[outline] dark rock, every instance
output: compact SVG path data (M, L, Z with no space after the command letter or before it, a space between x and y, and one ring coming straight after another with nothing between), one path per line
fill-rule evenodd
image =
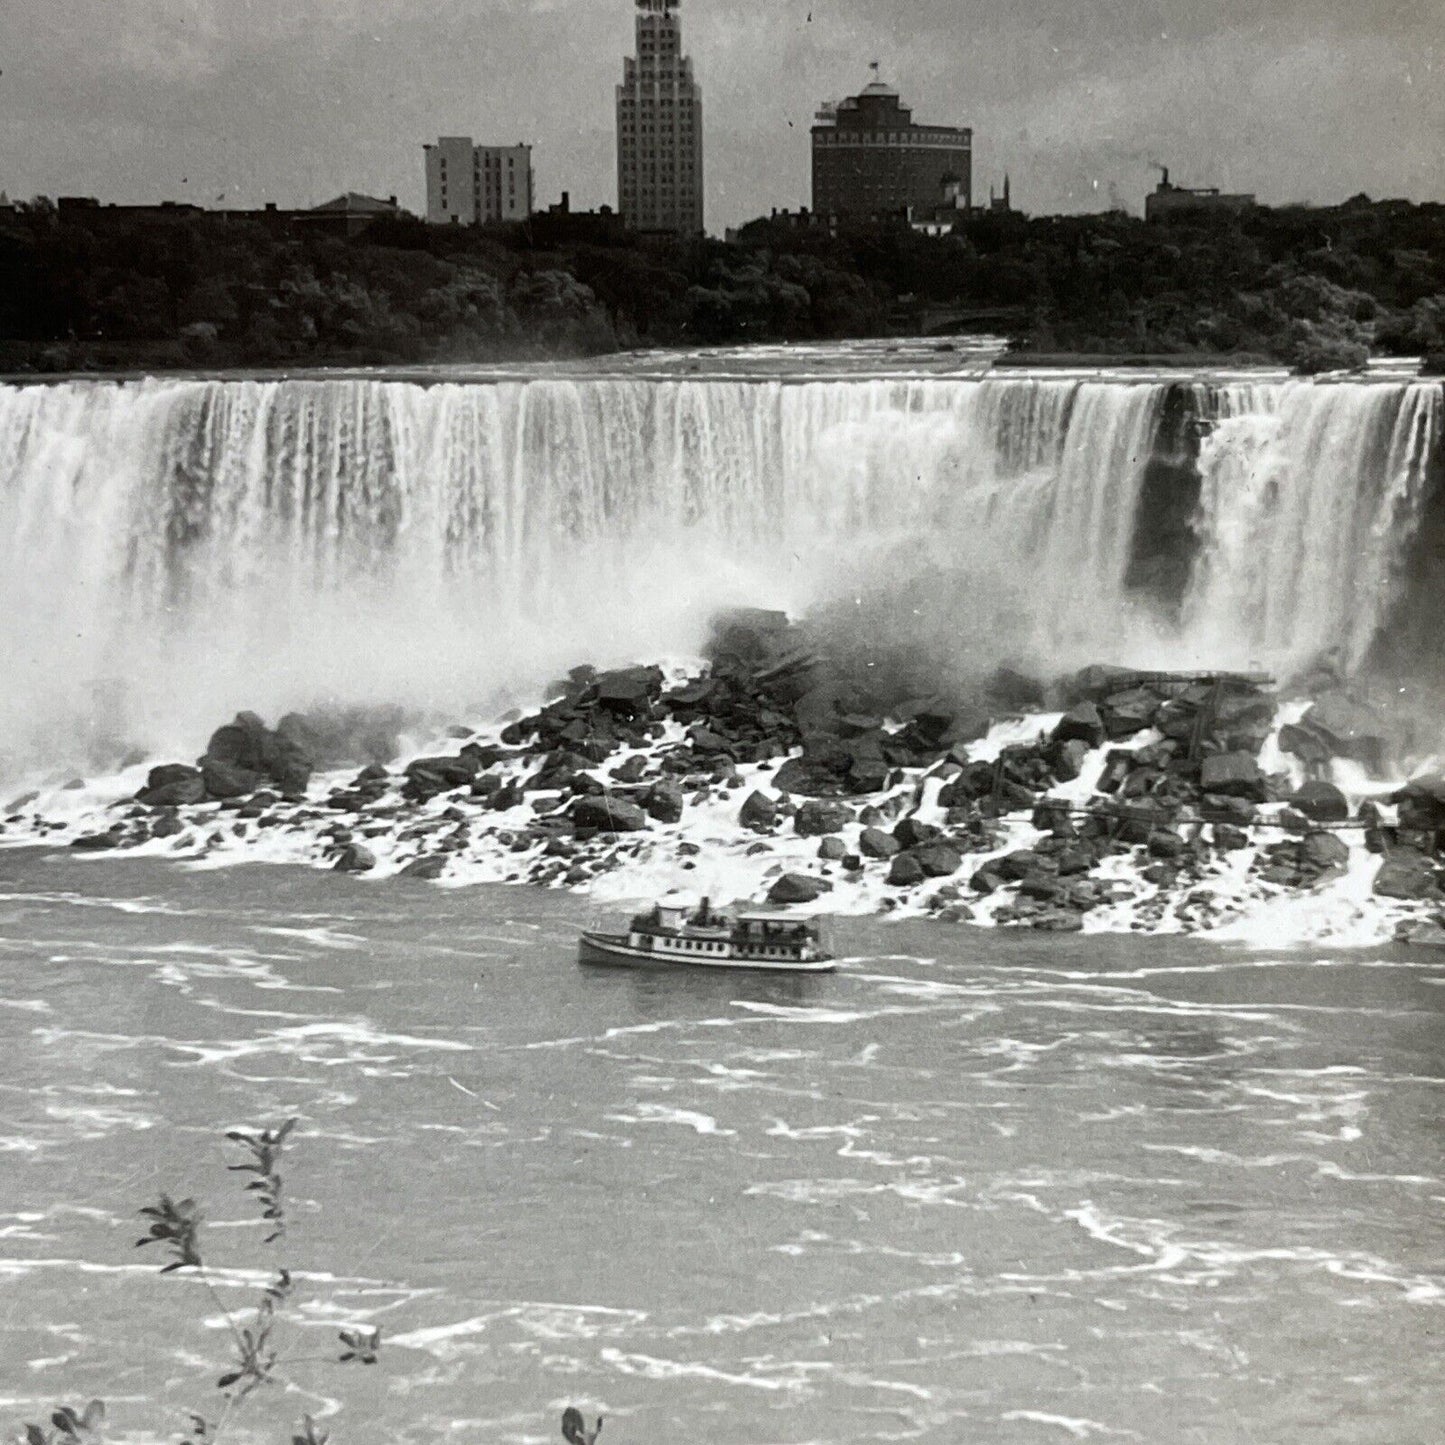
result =
M845 792L845 785L842 775L829 766L802 758L791 758L784 762L773 775L773 784L779 791L815 798L837 798Z
M1205 757L1201 767L1201 786L1205 793L1241 798L1256 804L1268 801L1266 781L1255 758L1248 753L1227 753Z
M579 798L571 807L570 816L578 828L590 828L602 833L634 832L646 829L648 816L640 806L617 799L604 796Z
M819 858L827 861L840 862L848 856L849 852L846 842L842 838L832 835L822 837L818 852Z
M1055 777L1060 782L1067 783L1075 780L1081 775L1084 762L1090 750L1090 745L1082 739L1074 738L1050 745L1047 755Z
M1343 792L1333 784L1322 780L1313 780L1307 782L1289 797L1290 804L1308 818L1316 822L1343 822L1349 818L1349 804Z
M808 903L816 900L831 889L832 885L826 880L802 874L784 873L770 888L768 898L770 902L787 905Z
M850 793L859 794L871 794L885 791L890 784L894 772L884 760L872 760L855 758L848 772L847 779Z
M743 803L739 817L740 824L745 827L760 831L772 828L776 824L778 817L778 805L776 801L760 791L753 791Z
M73 839L70 845L73 850L85 852L105 851L120 847L124 841L124 832L121 825L117 825L107 832L80 836Z
M208 756L202 760L201 773L207 795L214 799L229 799L247 796L255 792L266 778L265 774Z
M1346 869L1351 855L1345 842L1335 834L1327 831L1315 831L1306 835L1299 845L1299 858L1303 867L1319 871Z
M1250 837L1244 830L1227 823L1220 822L1213 825L1212 836L1215 848L1222 852L1242 850L1250 846Z
M643 808L654 821L666 824L675 824L681 821L684 807L683 793L676 783L663 780L654 784L643 799Z
M1390 800L1398 805L1400 827L1429 832L1445 829L1445 774L1429 773L1412 779L1402 788L1392 794Z
M1099 855L1095 846L1087 840L1080 840L1070 843L1053 856L1060 877L1070 877L1087 873L1099 862Z
M1390 752L1389 739L1390 730L1385 720L1372 708L1341 693L1322 698L1313 705L1300 721L1299 728L1327 744L1334 755L1356 760L1378 774L1384 770Z
M902 850L902 845L895 837L876 828L870 827L864 829L860 836L859 847L861 854L866 858L887 860L897 856Z
M1420 853L1401 848L1394 851L1384 858L1374 880L1373 890L1376 896L1415 901L1436 901L1442 896L1435 869L1430 859Z
M628 785L640 782L648 769L648 761L645 756L639 754L611 769L610 776L617 782Z
M399 877L427 881L434 881L442 876L449 860L443 855L430 855L415 859L400 870Z
M649 712L653 700L660 697L664 682L664 676L660 668L640 666L603 673L598 676L595 683L598 706L613 712L634 717Z
M1107 754L1104 767L1096 786L1099 793L1112 794L1119 792L1138 763L1135 755L1127 751L1115 749Z
M1183 856L1187 850L1185 840L1175 831L1168 829L1154 829L1148 838L1147 847L1151 856L1163 860L1177 859Z
M349 843L344 846L334 864L335 871L358 873L370 871L376 867L377 859L371 851L361 844Z
M1161 703L1156 695L1143 687L1109 695L1100 706L1099 713L1108 739L1118 741L1132 736L1151 727Z
M995 860L987 866L1006 881L1017 881L1036 873L1056 876L1058 869L1057 862L1032 850L1018 850Z
M911 816L898 822L893 831L893 835L903 849L911 849L931 842L941 837L941 829Z
M1051 741L1058 744L1078 740L1092 748L1101 745L1106 737L1106 729L1098 707L1091 702L1085 701L1077 704L1064 714L1051 735Z
M174 813L164 813L151 824L150 829L152 837L161 838L177 836L185 831L185 826Z
M146 786L137 796L137 801L146 806L155 808L185 806L203 802L207 796L202 773L198 769L181 765L165 765L152 769L149 773Z
M817 837L838 832L854 821L852 811L845 805L814 800L810 800L801 806L793 823L800 837Z
M1178 880L1178 870L1170 864L1164 863L1156 863L1141 870L1140 876L1142 880L1161 888L1171 888Z
M974 872L969 880L969 886L980 894L989 895L994 893L1004 886L1007 881L992 864L986 864Z
M901 853L893 859L887 878L887 884L897 887L912 887L924 882L928 875L919 857L909 853Z
M962 856L955 848L945 842L932 842L910 849L910 855L916 859L926 876L935 878L951 876L962 867Z

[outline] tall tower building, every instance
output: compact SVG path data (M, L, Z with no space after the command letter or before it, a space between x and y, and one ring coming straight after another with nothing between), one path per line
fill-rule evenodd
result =
M625 60L624 80L617 90L618 184L619 210L625 224L637 230L700 234L704 228L703 117L701 91L694 77L691 60L681 53L680 0L636 0L636 56Z
M433 224L481 225L488 222L526 220L533 212L533 176L530 146L478 146L468 137L441 137L435 145L426 145L427 221Z

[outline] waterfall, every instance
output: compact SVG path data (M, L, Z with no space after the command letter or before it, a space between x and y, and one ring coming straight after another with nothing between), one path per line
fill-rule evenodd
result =
M1421 507L1443 412L1438 385L1197 387L1193 403L1203 424L1197 542L1179 618L1165 617L1128 582L1140 496L1170 384L1119 379L853 377L811 381L538 377L435 385L375 379L83 382L0 388L0 677L0 777L130 744L193 754L211 726L241 706L270 714L319 701L394 701L460 712L536 685L575 662L649 658L695 649L708 611L733 601L800 609L855 594L896 592L932 646L1055 668L1099 659L1244 663L1295 658L1336 642L1356 659L1377 626Z
M1213 423L1201 449L1200 551L1183 607L1184 639L1197 656L1242 665L1253 663L1287 669L1329 651L1347 671L1362 662L1396 593L1405 548L1419 523L1443 412L1439 385L1314 385L1298 382L1281 386L1231 385L1199 397L1201 415Z

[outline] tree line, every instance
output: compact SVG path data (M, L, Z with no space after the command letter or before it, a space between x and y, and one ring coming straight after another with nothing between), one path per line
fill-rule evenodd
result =
M1445 206L1356 199L1335 208L1260 209L1244 215L1150 224L1120 213L1033 219L1008 211L965 218L946 236L923 235L900 223L831 229L770 217L747 225L732 241L636 236L609 230L579 241L536 217L532 223L475 228L435 227L410 218L381 219L356 236L210 215L68 217L41 198L0 216L0 363L9 369L394 364L595 355L632 347L829 339L968 329L1002 331L1024 352L1203 354L1284 363L1305 371L1360 366L1371 353L1445 354Z

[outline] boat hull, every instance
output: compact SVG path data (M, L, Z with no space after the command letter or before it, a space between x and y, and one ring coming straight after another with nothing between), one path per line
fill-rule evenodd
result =
M806 960L760 959L720 956L683 957L633 947L625 935L582 934L578 949L579 963L586 965L671 970L739 971L779 973L827 973L836 970L835 959L824 957Z

